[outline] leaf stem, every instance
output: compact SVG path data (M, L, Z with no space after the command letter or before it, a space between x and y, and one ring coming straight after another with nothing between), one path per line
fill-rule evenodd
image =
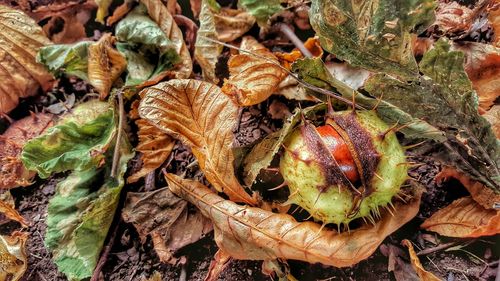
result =
M118 129L116 141L114 150L113 159L111 170L111 175L109 175L113 178L116 178L118 163L119 165L120 155L120 147L122 136L124 115L124 109L122 92L123 91L119 90L116 95L118 100L118 109L119 113L118 122Z

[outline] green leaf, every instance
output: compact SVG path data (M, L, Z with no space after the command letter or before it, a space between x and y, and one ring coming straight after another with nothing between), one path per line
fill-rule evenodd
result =
M238 5L247 11L253 16L255 17L259 26L263 26L267 25L269 18L275 14L283 10L280 0L239 0Z
M114 111L108 107L108 103L97 101L91 101L82 104L75 108L74 113L62 120L60 124L49 129L42 135L35 138L26 143L21 154L21 158L24 164L27 169L37 171L41 178L47 178L51 173L72 170L82 171L94 167L104 159L104 153L108 148L116 133Z
M126 57L128 65L127 66L128 73L126 85L136 85L153 77L157 74L163 71L171 68L181 60L175 49L175 47L165 34L160 28L148 15L144 5L140 5L133 10L123 19L116 25L116 36L118 40L117 49Z
M478 113L478 99L463 68L464 54L458 51L450 51L450 45L446 40L440 39L433 48L425 54L420 64L420 70L427 76L419 76L417 80L410 83L404 83L387 75L379 74L372 77L365 83L365 90L375 97L383 97L384 101L392 104L413 117L423 119L446 134L446 140L444 144L446 153L442 153L439 157L448 164L458 168L490 187L496 192L500 192L498 178L498 167L500 159L500 143L493 134L490 124Z
M37 55L37 62L38 62L46 66L51 73L58 75L65 73L68 75L74 75L84 80L88 81L87 71L88 67L88 54L87 47L93 43L90 41L84 41L72 44L49 45L41 48L40 49Z
M120 160L118 166L118 174L116 178L111 178L110 174L112 159L112 150L107 153L107 164L100 168L92 167L84 171L75 171L57 185L55 196L49 201L47 220L47 231L45 242L48 249L52 251L54 261L58 267L59 271L63 272L70 280L81 280L91 276L96 265L119 201L121 190L124 185L123 176L126 170L128 161L133 157L132 148L126 139L122 138L120 148Z
M331 53L355 66L360 66L376 72L388 73L409 79L418 74L418 68L411 50L411 31L418 33L424 30L433 20L434 16L435 0L410 0L406 1L394 0L375 0L361 1L339 0L318 0L312 2L310 13L310 23L319 36L322 46Z
M218 34L216 30L214 15L209 5L208 0L203 0L199 17L200 23L195 44L195 57L202 69L203 76L204 80L217 84L219 81L215 74L215 67L218 60L218 56L222 53L223 46L208 40L202 37L207 37L218 41Z

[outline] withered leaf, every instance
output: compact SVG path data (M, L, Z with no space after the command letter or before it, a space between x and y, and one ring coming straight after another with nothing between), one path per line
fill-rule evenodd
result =
M357 229L341 233L323 228L318 224L311 222L297 222L291 215L274 213L258 208L238 205L231 201L222 198L199 182L184 179L172 174L166 175L170 190L198 207L203 214L211 219L214 225L215 241L221 249L236 259L266 260L279 258L301 260L313 263L320 263L337 267L351 266L368 257L374 252L386 237L415 216L419 209L421 190L416 188L414 197L408 204L396 203L396 210L393 216L388 212L383 212L380 221L372 225L365 225Z
M497 4L499 3L495 3L496 5L492 7L488 14L488 18L493 29L494 30L493 43L496 47L500 47L500 5Z
M231 261L231 256L223 251L222 250L218 250L214 256L214 259L211 261L208 272L204 280L205 281L214 281L218 280L220 275L229 264Z
M230 42L235 40L243 35L250 30L255 23L255 18L251 15L245 11L235 9L221 8L219 12L214 14L215 24L216 29L219 40L225 42Z
M497 98L500 97L500 48L496 48L491 45L473 42L465 42L458 44L454 44L452 48L463 52L465 56L464 68L468 76L472 83L472 85L478 96L479 100L479 107L486 112L494 103Z
M181 57L181 61L173 71L175 78L181 79L190 77L192 72L192 63L191 56L183 38L182 32L175 22L172 16L168 11L167 7L163 4L161 0L140 0L146 7L149 15L158 25L172 42L174 45L178 55ZM163 76L168 75L165 72ZM162 76L162 74L158 74L157 76Z
M27 233L18 232L14 232L11 236L6 236L0 235L0 280L8 280L15 281L20 280L27 268L27 254L25 249L25 245L28 237Z
M45 70L44 66L36 62L36 55L39 48L52 43L46 37L41 28L37 25L35 21L22 12L0 4L0 46L3 46L0 50L0 113L8 113L18 105L19 99L35 95L40 87L45 91L51 87L53 79L52 75Z
M456 200L446 207L436 212L421 225L421 227L427 230L439 233L439 234L444 236L465 238L466 237L478 237L500 234L500 210L485 209L480 204L476 202L469 196L467 196Z
M34 177L36 173L26 169L20 158L23 146L26 142L42 133L47 129L53 125L53 114L37 113L14 122L0 137L0 189L5 189L31 185L31 179Z
M163 131L159 130L153 125L146 120L142 119L135 120L135 122L138 128L138 133L139 142L136 148L136 151L141 153L142 168L127 178L127 182L132 183L136 182L141 178L160 167L163 162L168 158L174 146L175 141Z
M234 157L231 148L234 136L232 130L236 123L238 108L218 87L210 83L196 80L180 79L175 79L148 88L141 92L143 98L139 107L140 116L175 138L179 139L185 144L191 147L193 153L198 160L200 167L209 181L220 191L224 192L233 200L254 205L256 201L247 193L239 183L234 173L233 162Z
M28 222L19 214L15 208L15 203L13 198L10 192L6 190L6 192L0 194L0 214L2 214L9 219L12 220L19 222L22 226L26 227L28 226Z
M279 62L275 55L262 45L258 41L248 36L243 38L240 49L262 56L277 63L274 63L252 55L242 53L231 57L228 62L230 74L230 78L224 81L222 91L232 99L236 103L240 106L248 106L260 103L265 100L277 90L281 81L286 77L287 73L279 67Z
M134 225L138 232L143 243L145 242L148 235L151 236L155 249L161 261L173 264L178 260L174 257L174 253L181 248L197 241L213 229L210 221L202 216L200 212L189 212L187 202L176 196L167 188L163 188L152 192L134 193L128 193L124 209L122 215L125 221Z
M414 249L412 243L408 240L406 239L402 241L402 244L408 247L411 263L414 269L417 273L420 279L420 281L440 281L441 279L437 277L433 274L425 270L422 265Z
M88 50L88 76L90 84L96 88L100 95L101 100L105 99L108 95L114 82L126 68L127 62L125 58L122 54L112 47L113 43L113 39L109 33L102 36L97 43L89 45Z
M495 105L482 116L491 124L493 131L498 139L500 139L500 105Z
M436 15L435 22L431 26L431 28L437 29L440 34L452 34L463 33L467 31L471 26L474 20L473 15L473 10L456 2L452 1L449 2L439 1L438 6L436 10Z

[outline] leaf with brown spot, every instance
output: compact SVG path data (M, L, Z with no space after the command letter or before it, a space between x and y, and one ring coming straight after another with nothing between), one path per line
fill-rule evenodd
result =
M154 125L150 124L147 120L139 119L135 121L138 128L138 133L139 142L135 150L141 153L142 168L127 178L127 182L132 183L136 182L141 178L160 167L163 162L168 158L174 146L175 142L172 138L162 131L157 129Z
M123 55L112 47L114 39L110 36L112 35L108 33L103 35L97 43L91 44L88 48L88 76L90 84L96 88L100 95L100 99L103 100L108 96L114 82L126 68L127 62Z
M277 62L273 63L255 56L243 53L233 56L229 59L228 64L230 74L230 78L224 81L224 85L221 90L232 99L236 103L240 106L248 106L260 103L265 100L275 92L279 87L280 82L286 77L287 73L279 66L279 62L275 55L262 45L258 41L248 36L243 38L240 49L265 57L270 60Z
M172 16L168 11L167 7L163 4L161 0L141 0L140 2L146 6L149 16L153 19L172 42L177 53L181 58L181 62L172 70L174 73L174 77L178 79L189 78L192 72L192 60L188 49L184 41L182 32L175 22ZM156 77L159 82L158 77L164 77L172 71L168 70L157 75Z
M53 114L37 113L32 116L28 116L13 123L0 137L0 189L8 189L21 186L27 186L32 184L31 180L35 176L35 172L28 171L24 166L20 158L23 146L26 142L42 133L53 125Z
M164 188L152 192L132 193L128 193L124 209L122 215L125 221L134 225L138 232L142 242L144 243L148 235L151 236L155 249L161 261L173 264L177 263L177 258L174 257L174 253L181 248L192 243L196 242L212 230L212 226L211 221L202 216L200 212L189 212L187 202L176 196L167 188Z
M458 44L454 44L452 48L463 52L465 56L464 68L479 98L479 106L483 111L487 111L494 103L497 98L500 97L500 48L496 48L491 45L473 42L465 42Z
M215 19L215 25L219 40L225 42L229 42L233 41L242 36L251 29L255 22L255 18L251 15L245 11L241 10L231 9L226 8L222 8L219 12L214 15Z
M408 204L397 202L395 206L396 210L393 217L389 212L382 212L380 220L373 225L365 225L349 232L338 233L337 231L330 230L310 221L298 222L290 215L273 213L259 208L238 205L231 201L224 199L197 181L183 179L173 174L165 174L171 191L195 205L206 216L211 219L214 225L215 240L220 249L231 255L234 259L257 260L266 260L279 258L300 260L312 263L320 263L337 267L345 267L353 265L371 256L386 237L410 220L417 214L419 208L421 192L419 188L415 189L415 194Z
M27 227L28 226L28 222L19 214L15 208L15 203L13 198L10 192L8 191L7 191L1 194L0 195L0 214L2 214L9 219L12 220L19 222L23 227Z
M428 231L432 231L444 236L465 238L467 238L495 235L500 233L500 210L491 210L483 208L480 204L476 202L469 196L467 196L456 200L446 207L436 212L420 226Z
M441 281L441 279L437 277L433 274L425 270L422 265L414 249L412 243L408 240L406 239L401 242L404 246L408 247L411 263L413 267L413 268L417 273L420 279L420 281Z
M7 113L14 109L19 103L19 98L23 98L37 94L39 89L48 90L52 85L53 79L52 75L47 72L43 65L36 62L36 55L40 47L51 44L50 40L45 36L41 28L37 25L35 21L22 12L0 4L0 79L1 83L0 88L0 113Z
M15 232L10 236L6 236L0 235L0 280L6 280L15 281L20 280L27 268L28 261L27 260L27 254L25 249L25 245L28 237L28 233Z
M175 79L148 88L141 92L142 99L139 109L139 115L157 127L190 147L207 179L216 189L225 193L234 201L243 202L253 205L257 202L245 191L238 181L234 173L233 162L234 158L231 148L234 137L232 131L237 122L238 108L218 87L210 83L191 79Z

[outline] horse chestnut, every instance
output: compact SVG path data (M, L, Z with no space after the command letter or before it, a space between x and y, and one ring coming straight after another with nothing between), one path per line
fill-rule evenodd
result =
M372 111L343 111L331 113L324 126L317 127L307 122L296 128L284 143L285 151L280 160L280 170L290 191L290 195L287 203L297 204L309 212L312 217L325 223L347 224L354 219L368 217L379 214L379 208L385 206L391 202L392 197L400 191L400 187L408 177L406 161L404 151L392 129Z

